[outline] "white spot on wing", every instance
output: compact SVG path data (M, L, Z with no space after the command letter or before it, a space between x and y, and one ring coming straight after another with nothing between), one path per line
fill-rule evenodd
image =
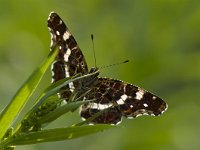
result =
M113 125L118 125L122 122L122 118L121 116L121 120L115 124L110 124Z
M69 77L69 72L67 70L65 73L66 77Z
M103 110L112 106L112 104L102 104L94 103L90 103L90 108L93 109Z
M71 49L70 51L69 47L64 55L64 58L65 62L68 62L69 55L71 54Z
M123 95L122 95L120 99L116 101L118 105L120 105L124 104L124 101L129 97L125 94Z
M53 46L53 40L51 38L50 48ZM50 50L51 50L52 49L50 49Z
M143 98L144 92L145 91L140 90L136 93L136 97L134 97L138 100L141 100Z
M141 115L149 115L149 114L145 112Z
M82 117L81 118L84 122L86 119Z
M58 31L55 32L57 33L55 34L60 35L60 32Z
M65 64L65 77L69 77L70 75L69 74L69 70L67 66Z
M69 66L65 65L65 77L69 77L70 76L68 67ZM73 92L75 88L73 82L71 82L67 85L69 85L70 91L72 91Z
M56 61L54 61L51 66L51 70L52 76L51 83L55 82L54 81L53 75L54 76L55 75L53 70L54 66L54 63L56 63Z
M73 82L70 82L69 85L70 91L73 92L75 88Z
M67 38L68 40L71 34L67 31L63 34L63 38L66 42Z
M168 108L168 105L166 103L166 107L161 113L161 114L165 112Z
M123 105L124 103L125 102L121 99L120 99L116 101L118 105Z
M52 34L51 30L52 32L51 28L48 27L48 28L50 32L51 40L50 46L51 48L53 46L53 42L56 37L55 38L54 34Z
M52 13L51 11L48 17L48 21L49 20L51 19L51 15L54 13L56 13L52 11Z
M135 117L130 116L127 116L127 119L133 119Z
M121 99L124 101L129 97L125 94L121 96Z
M144 107L148 107L148 104L144 103L143 105Z

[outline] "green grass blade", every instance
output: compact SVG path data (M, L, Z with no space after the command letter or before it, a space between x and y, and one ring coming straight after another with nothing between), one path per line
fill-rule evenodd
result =
M1 145L2 146L12 146L21 145L34 144L38 143L54 141L69 140L76 138L77 138L91 134L103 131L107 129L109 129L117 126L112 125L102 124L97 124L99 125L85 126L80 126L63 128L51 129L36 132L20 135L19 135L10 139Z
M45 72L53 61L54 60L58 50L57 51L57 47L54 51L52 51L44 63L37 69L36 70L21 87L13 98L12 100L2 112L1 111L0 118L0 139L2 138L6 131L10 126L13 121L27 101L30 96L32 95L39 83L43 76Z
M62 115L70 111L72 111L76 109L82 105L83 104L88 103L88 101L79 101L77 102L72 102L64 105L51 112L40 119L38 120L38 124L42 124L54 121L55 120L61 116Z
M58 81L59 82L53 83L41 94L41 95L36 101L36 103L33 108L34 109L30 111L32 111L36 110L47 98L57 93L58 93L58 92L61 88L65 86L71 82L73 82L77 80L79 80L85 77L87 77L91 75L92 75L94 74L89 74L84 76L78 77L76 76L78 75L76 75L72 77L68 77Z
M37 108L39 104L40 106L45 100L45 99L54 94L58 92L61 88L65 86L71 82L72 82L88 77L98 73L99 72L95 72L93 73L92 73L80 76L78 74L72 77L65 78L61 80L60 80L57 82L50 85L42 94L38 100L40 102L38 103L33 107Z

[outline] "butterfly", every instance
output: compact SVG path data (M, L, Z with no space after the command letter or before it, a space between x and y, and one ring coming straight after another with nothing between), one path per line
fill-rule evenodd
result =
M83 100L86 99L88 100L93 99L93 100L81 106L80 115L83 119L87 119L91 117L100 111L105 110L104 112L89 122L92 124L98 124L102 123L107 124L119 124L122 120L123 116L129 119L144 115L159 116L166 110L168 106L162 99L155 95L141 88L131 84L118 80L109 78L105 78L99 77L99 72L87 77L80 80L69 83L67 86L63 87L63 91L59 93L60 97L68 101L71 94L75 91L80 95L86 93ZM84 56L75 39L63 21L56 12L51 12L48 19L48 26L51 36L51 49L56 46L59 46L59 51L52 65L52 78L54 83L60 80L65 78L74 76L78 74L85 75L98 71L98 68L92 68L89 70Z

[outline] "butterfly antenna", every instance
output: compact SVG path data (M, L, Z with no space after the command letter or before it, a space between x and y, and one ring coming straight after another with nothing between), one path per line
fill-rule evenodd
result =
M92 44L93 48L93 53L94 57L95 69L97 67L96 60L95 50L94 45L94 37L92 33L91 35Z
M104 69L105 68L114 66L119 65L126 63L130 62L128 61L130 60L125 60L125 61L118 63L113 64L101 67L98 69Z

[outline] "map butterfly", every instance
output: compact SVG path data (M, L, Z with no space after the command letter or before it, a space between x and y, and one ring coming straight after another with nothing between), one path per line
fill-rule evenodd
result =
M94 124L98 123L113 124L119 124L121 121L123 116L130 119L143 115L147 115L156 116L160 115L167 109L167 105L162 99L151 93L141 88L125 82L118 80L107 78L98 77L99 73L93 75L71 83L64 87L62 92L59 93L60 97L67 101L73 92L74 91L78 92L77 97L85 93L84 99L88 99L89 100L93 99L95 100L81 106L80 114L83 119L87 119L91 117L99 111L104 110L102 114L94 119L89 123ZM89 72L88 67L83 54L77 43L65 24L61 18L55 12L51 12L48 19L48 27L50 31L51 37L51 49L56 46L59 46L59 51L55 60L52 65L52 76L53 82L56 82L67 77L70 77L79 74L84 75L98 71L98 68L92 68Z

